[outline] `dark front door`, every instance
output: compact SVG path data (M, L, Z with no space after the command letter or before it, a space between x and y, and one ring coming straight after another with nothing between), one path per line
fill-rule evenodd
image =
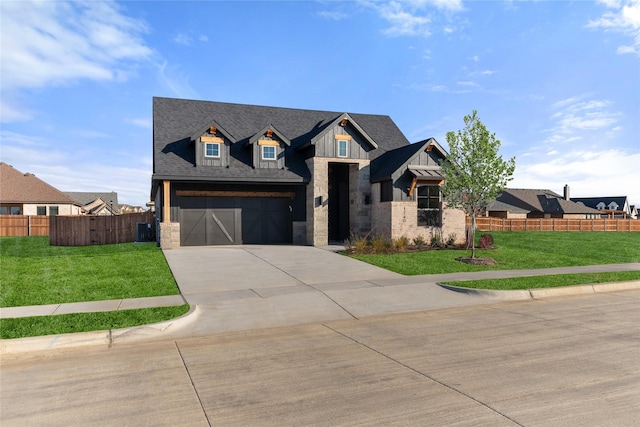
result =
M328 197L328 232L330 241L343 241L349 237L350 230L349 215L349 164L341 163L329 163L328 182L329 186Z

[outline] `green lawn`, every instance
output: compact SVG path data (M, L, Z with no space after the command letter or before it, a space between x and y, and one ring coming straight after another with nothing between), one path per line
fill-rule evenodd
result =
M160 322L178 317L188 312L190 306L186 304L180 306L151 308L119 311L70 314L52 316L0 319L0 338L6 339L79 332L108 330L135 326Z
M152 244L125 244L79 247L49 247L48 237L1 237L0 242L0 281L1 285L0 306L5 307L159 296L180 294L161 249ZM10 319L0 319L0 337L4 339L120 328L160 322L180 316L190 310L188 305L93 313L84 313Z
M0 299L0 307L7 307L144 297L180 294L161 249L152 244L124 244L78 247L63 247L49 246L48 237L1 237L0 242L0 281L2 288Z
M502 279L491 279L448 282L444 282L445 284L462 287L478 289L507 290L517 290L580 285L585 285L599 283L629 281L640 280L640 271L623 271L623 272L589 273L521 277Z
M495 270L510 270L573 266L640 262L640 233L633 232L479 232L477 237L483 234L492 234L496 248L491 250L476 250L476 257L492 257L498 262L498 266L476 266L459 262L454 259L461 256L470 256L470 251L452 250L436 250L386 255L349 255L355 258L404 275L414 275Z

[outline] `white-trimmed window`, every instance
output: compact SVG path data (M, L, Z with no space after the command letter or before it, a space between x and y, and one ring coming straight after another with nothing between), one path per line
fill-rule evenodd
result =
M211 143L209 142L205 144L205 155L206 157L219 158L220 156L220 144L218 143Z
M276 147L272 145L264 145L262 146L261 147L262 159L265 160L276 160Z
M348 141L346 140L337 140L337 157L345 158L348 157Z

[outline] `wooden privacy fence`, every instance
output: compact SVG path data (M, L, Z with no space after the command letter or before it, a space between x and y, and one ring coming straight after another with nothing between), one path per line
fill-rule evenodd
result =
M49 233L49 216L35 216L13 215L0 215L0 236L47 236Z
M50 246L81 246L124 243L136 241L137 223L148 223L152 225L148 237L153 240L155 233L155 222L153 212L148 211L143 213L128 214L109 216L57 216L51 217L49 234Z
M628 219L537 219L530 218L524 219L507 219L487 217L476 218L477 228L480 231L602 231L625 232L633 231L640 232L640 220ZM470 225L470 219L467 219L467 225Z

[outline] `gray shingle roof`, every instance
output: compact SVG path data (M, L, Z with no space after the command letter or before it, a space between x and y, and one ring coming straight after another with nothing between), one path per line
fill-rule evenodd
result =
M154 97L153 102L153 178L234 181L305 182L311 178L303 157L294 150L306 143L345 112L320 111L202 101ZM235 138L231 149L229 168L195 168L195 151L190 143L192 137L200 129L204 129L214 122ZM251 165L250 151L244 148L247 141L267 125L273 125L292 142L286 150L286 167L282 169L254 169ZM348 113L358 124L379 146L370 153L372 160L387 151L410 144L389 116Z
M405 146L400 147L386 152L374 159L371 163L371 169L370 182L378 182L391 179L396 172L403 172L407 165L415 156L419 154L420 150L426 148L428 144L433 144L439 152L444 156L448 155L433 137L428 139Z
M593 209L565 199L560 195L550 190L542 189L505 189L496 199L489 204L487 210L491 211L496 210L502 211L507 210L514 212L532 212L553 213L576 214L599 214L599 212Z

